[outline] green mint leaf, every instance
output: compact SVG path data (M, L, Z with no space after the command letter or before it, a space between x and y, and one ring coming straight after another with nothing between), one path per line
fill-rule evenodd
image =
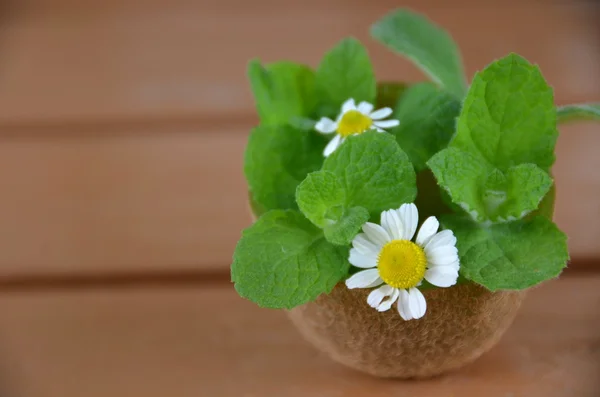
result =
M258 111L262 124L286 124L290 123L296 125L302 123L305 118L309 116L316 106L315 81L315 74L309 67L291 62L278 62L263 67L258 60L252 60L248 65L248 75Z
M335 174L325 171L317 171L307 175L305 180L301 182L296 191L296 200L300 209L303 213L312 223L321 228L332 224L340 220L344 213L346 205L346 194L345 189Z
M460 271L463 276L493 291L500 290L521 290L558 276L568 262L568 254L565 234L558 229L554 223L541 215L528 220L523 220L483 227L464 217L447 216L442 218L443 226L453 231L457 238L457 245L461 262Z
M329 293L340 280L346 276L349 268L348 255L348 248L334 246L324 239L322 231L309 222L302 214L296 211L275 210L266 213L253 225L245 230L235 249L231 271L231 277L239 294L263 307L289 309L316 299L321 293Z
M396 52L408 58L418 66L435 82L441 85L458 98L462 98L466 90L466 85L462 63L459 51L456 44L448 33L436 25L424 16L408 10L397 10L385 16L371 27L371 36Z
M306 178L298 187L296 193L296 200L301 211L312 223L324 230L325 238L330 242L337 245L348 245L356 235L361 227L369 218L369 212L363 207L349 207L345 188L336 174L328 171L317 171L309 174Z
M367 52L363 45L357 39L349 38L343 40L324 56L316 72L316 81L317 91L329 104L332 112L337 113L343 102L350 98L354 98L358 102L363 101L374 102L376 95L376 82L372 65Z
M600 103L590 103L588 104L577 104L562 106L557 108L557 123L563 123L571 121L596 120L600 120Z
M538 67L532 65L515 53L493 63L480 72L476 74L463 105L458 121L456 134L451 143L452 146L480 156L492 165L503 171L517 164L532 163L547 171L554 162L554 149L557 137L556 120L556 112L553 101L553 93L541 74Z
M486 213L484 204L481 197L481 186L483 185L485 177L493 168L483 162L477 157L467 152L454 148L447 148L434 155L427 163L437 180L439 185L448 193L452 201L466 211L475 219L479 221L484 221Z
M326 239L333 244L345 246L351 243L354 238L359 232L361 228L369 219L369 213L365 208L359 207L354 207L347 210L338 221L325 227L324 230L324 234Z
M430 83L420 83L412 86L405 91L397 105L393 118L399 119L401 123L393 132L401 148L406 152L418 172L426 168L426 163L433 155L446 147L455 131L456 118L460 111L461 104L457 99L448 93L440 90L434 85Z
M252 130L245 153L244 170L248 184L253 205L259 214L271 209L296 209L295 194L298 184L305 178L307 174L320 168L323 161L323 149L326 143L326 138L314 132L298 130L290 126L282 125L276 126L262 125Z
M331 172L336 175L346 192L347 208L358 206L366 208L373 217L378 217L382 211L392 208L398 208L401 204L413 202L416 196L416 178L414 170L406 154L401 150L393 136L387 133L380 133L372 131L348 137L344 143L331 155L325 160L322 169Z
M456 148L447 148L433 157L428 163L438 182L447 192L455 203L459 205L475 219L479 222L504 222L519 219L535 210L551 188L553 182L549 175L534 164L522 164L510 168L504 172L486 163L476 156Z

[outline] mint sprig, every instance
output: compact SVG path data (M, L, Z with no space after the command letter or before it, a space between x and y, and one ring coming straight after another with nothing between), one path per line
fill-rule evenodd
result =
M320 168L323 162L322 153L326 143L325 138L312 131L304 131L288 125L262 125L252 130L246 149L244 163L244 170L254 208L259 211L258 215L271 209L297 209L295 194L298 184L305 178L307 174Z
M424 16L408 10L397 10L385 16L371 27L371 35L389 48L413 61L418 66L434 81L459 98L463 96L466 90L466 83L460 53L455 43L447 32L434 24Z
M400 120L400 125L392 131L402 149L407 153L417 172L426 168L426 162L435 154L446 147L455 131L456 119L460 111L461 105L460 101L446 91L441 90L432 83L420 83L409 87L403 94L396 107L393 118Z
M568 254L565 234L558 229L554 223L541 215L529 220L523 220L486 227L478 224L466 217L453 215L442 217L443 226L452 230L457 238L457 245L460 255L461 266L460 271L463 276L493 291L506 289L513 290L521 290L558 276L566 265Z
M416 176L407 156L396 143L391 135L372 131L350 137L325 161L321 170L310 174L297 188L296 199L300 209L309 220L319 227L325 229L325 237L334 244L348 244L367 220L370 214L377 218L384 209L397 208L402 204L414 201L416 194Z
M315 88L315 73L307 66L290 62L277 62L263 67L258 60L251 60L248 65L248 76L255 99L257 110L262 124L292 124L297 126L303 123L314 111L317 99Z
M596 120L600 120L600 103L590 103L588 104L577 104L561 106L557 108L557 119L558 123L562 123L574 121Z
M330 292L338 281L347 274L349 266L347 258L348 248L332 245L325 240L323 232L308 221L303 215L296 211L275 210L266 213L254 224L245 230L235 249L231 271L231 275L236 290L241 296L251 300L262 307L289 309L315 299L321 294Z
M353 98L357 103L361 101L374 102L376 95L376 82L372 65L365 47L357 40L353 38L346 38L339 43L323 57L316 71L316 89L321 101L326 103L330 110L337 113L342 104L349 98Z
M502 222L521 218L535 210L552 185L548 171L554 160L554 148L557 136L556 119L552 91L543 78L538 68L517 55L512 54L493 63L476 75L467 95L457 122L457 131L448 148L441 151L428 161L428 165L435 175L441 187L445 189L454 203L460 206L479 222Z

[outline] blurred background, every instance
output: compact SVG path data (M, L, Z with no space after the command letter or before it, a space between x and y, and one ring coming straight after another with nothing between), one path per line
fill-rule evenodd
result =
M277 395L277 386L256 389L258 372L269 369L281 377L299 368L283 364L285 353L269 358L263 355L267 338L271 351L286 349L329 371L342 371L315 359L282 317L254 308L236 296L228 282L230 259L241 230L250 223L242 164L247 135L257 118L245 74L246 61L255 56L266 62L289 59L316 66L323 53L344 37L352 34L368 46L379 80L423 81L424 77L416 68L368 38L369 25L391 9L406 6L422 12L449 31L460 46L469 77L495 59L513 51L538 64L554 89L557 104L600 100L600 2L570 0L377 0L306 0L300 1L250 0L119 0L4 0L0 6L0 352L7 396L164 396ZM569 272L600 272L600 123L580 123L562 127L554 173L558 190L556 221L569 236L572 261ZM242 378L243 387L220 380L225 375Z

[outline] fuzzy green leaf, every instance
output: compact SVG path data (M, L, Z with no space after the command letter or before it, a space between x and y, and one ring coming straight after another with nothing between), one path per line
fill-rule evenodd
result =
M392 208L397 208L404 203L413 202L416 196L416 178L414 170L407 156L397 144L394 137L390 134L371 131L358 135L348 137L344 143L331 155L325 161L322 169L331 172L336 175L346 192L347 208L358 206L366 208L373 217L378 216L382 211Z
M289 62L278 62L263 67L258 60L252 60L248 65L248 75L258 111L262 124L287 124L300 125L305 118L309 117L316 105L315 82L315 73L306 66Z
M324 56L316 72L316 81L317 91L322 98L326 98L327 103L331 106L332 111L338 112L343 102L350 98L354 98L358 102L363 101L374 102L376 95L376 82L372 65L367 52L363 45L357 39L349 38L343 40Z
M505 173L482 160L478 157L455 148L448 148L433 156L428 164L439 183L447 192L455 203L459 205L475 219L480 222L502 222L519 219L536 209L552 185L552 180L548 174L534 164L523 164L509 168Z
M435 82L440 84L457 97L462 98L466 90L466 85L462 63L458 47L447 32L436 25L424 16L408 10L397 10L385 16L371 27L371 35L377 40L396 52L408 58L418 66Z
M521 290L558 276L568 262L568 254L565 234L558 229L554 223L541 215L528 220L522 220L485 227L478 225L466 217L446 216L441 219L444 227L452 230L458 239L457 245L461 263L460 271L463 276L493 291L500 290Z
M307 218L313 223L321 228L327 226L340 220L345 210L346 204L346 191L335 174L325 171L317 171L308 175L305 180L301 182L296 191L296 200L300 209Z
M325 137L310 131L302 131L286 125L273 126L261 125L252 131L246 148L244 170L255 209L262 213L271 209L293 209L297 208L295 197L296 188L309 172L319 169L323 161L322 151L326 143Z
M354 207L345 211L341 218L336 222L325 227L324 232L325 238L330 242L337 245L347 246L359 232L361 228L369 219L369 213L365 208L359 207Z
M309 222L302 214L296 211L275 210L264 214L256 223L245 230L235 249L231 271L231 277L239 294L263 307L289 309L316 299L321 293L329 293L340 280L347 275L349 264L347 259L348 248L334 246L324 239L322 231Z
M538 68L516 54L512 54L491 64L475 76L466 98L458 121L457 132L451 143L452 146L482 157L487 162L503 171L513 166L525 163L532 163L547 171L554 162L554 149L557 137L556 120L556 111L554 107L552 90L545 81Z
M557 119L558 123L563 123L573 121L596 120L600 120L600 103L590 103L588 104L577 104L562 106L557 108Z
M430 83L423 83L410 86L402 96L396 108L393 118L399 119L401 123L393 132L400 146L407 154L411 160L417 172L426 168L426 163L433 155L446 147L455 131L456 118L459 113L461 104L456 98L446 92L440 90L434 85Z

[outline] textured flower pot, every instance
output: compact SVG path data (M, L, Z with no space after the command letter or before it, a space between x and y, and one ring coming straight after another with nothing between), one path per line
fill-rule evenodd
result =
M288 312L290 318L306 339L334 360L354 369L380 377L417 378L431 377L463 366L473 361L494 346L512 322L525 296L525 292L505 291L492 293L481 287L471 283L423 291L427 302L427 314L419 320L404 321L399 315L395 305L388 311L381 313L369 307L366 301L369 291L364 289L349 290L340 282L329 295L322 295L315 301L293 309Z

